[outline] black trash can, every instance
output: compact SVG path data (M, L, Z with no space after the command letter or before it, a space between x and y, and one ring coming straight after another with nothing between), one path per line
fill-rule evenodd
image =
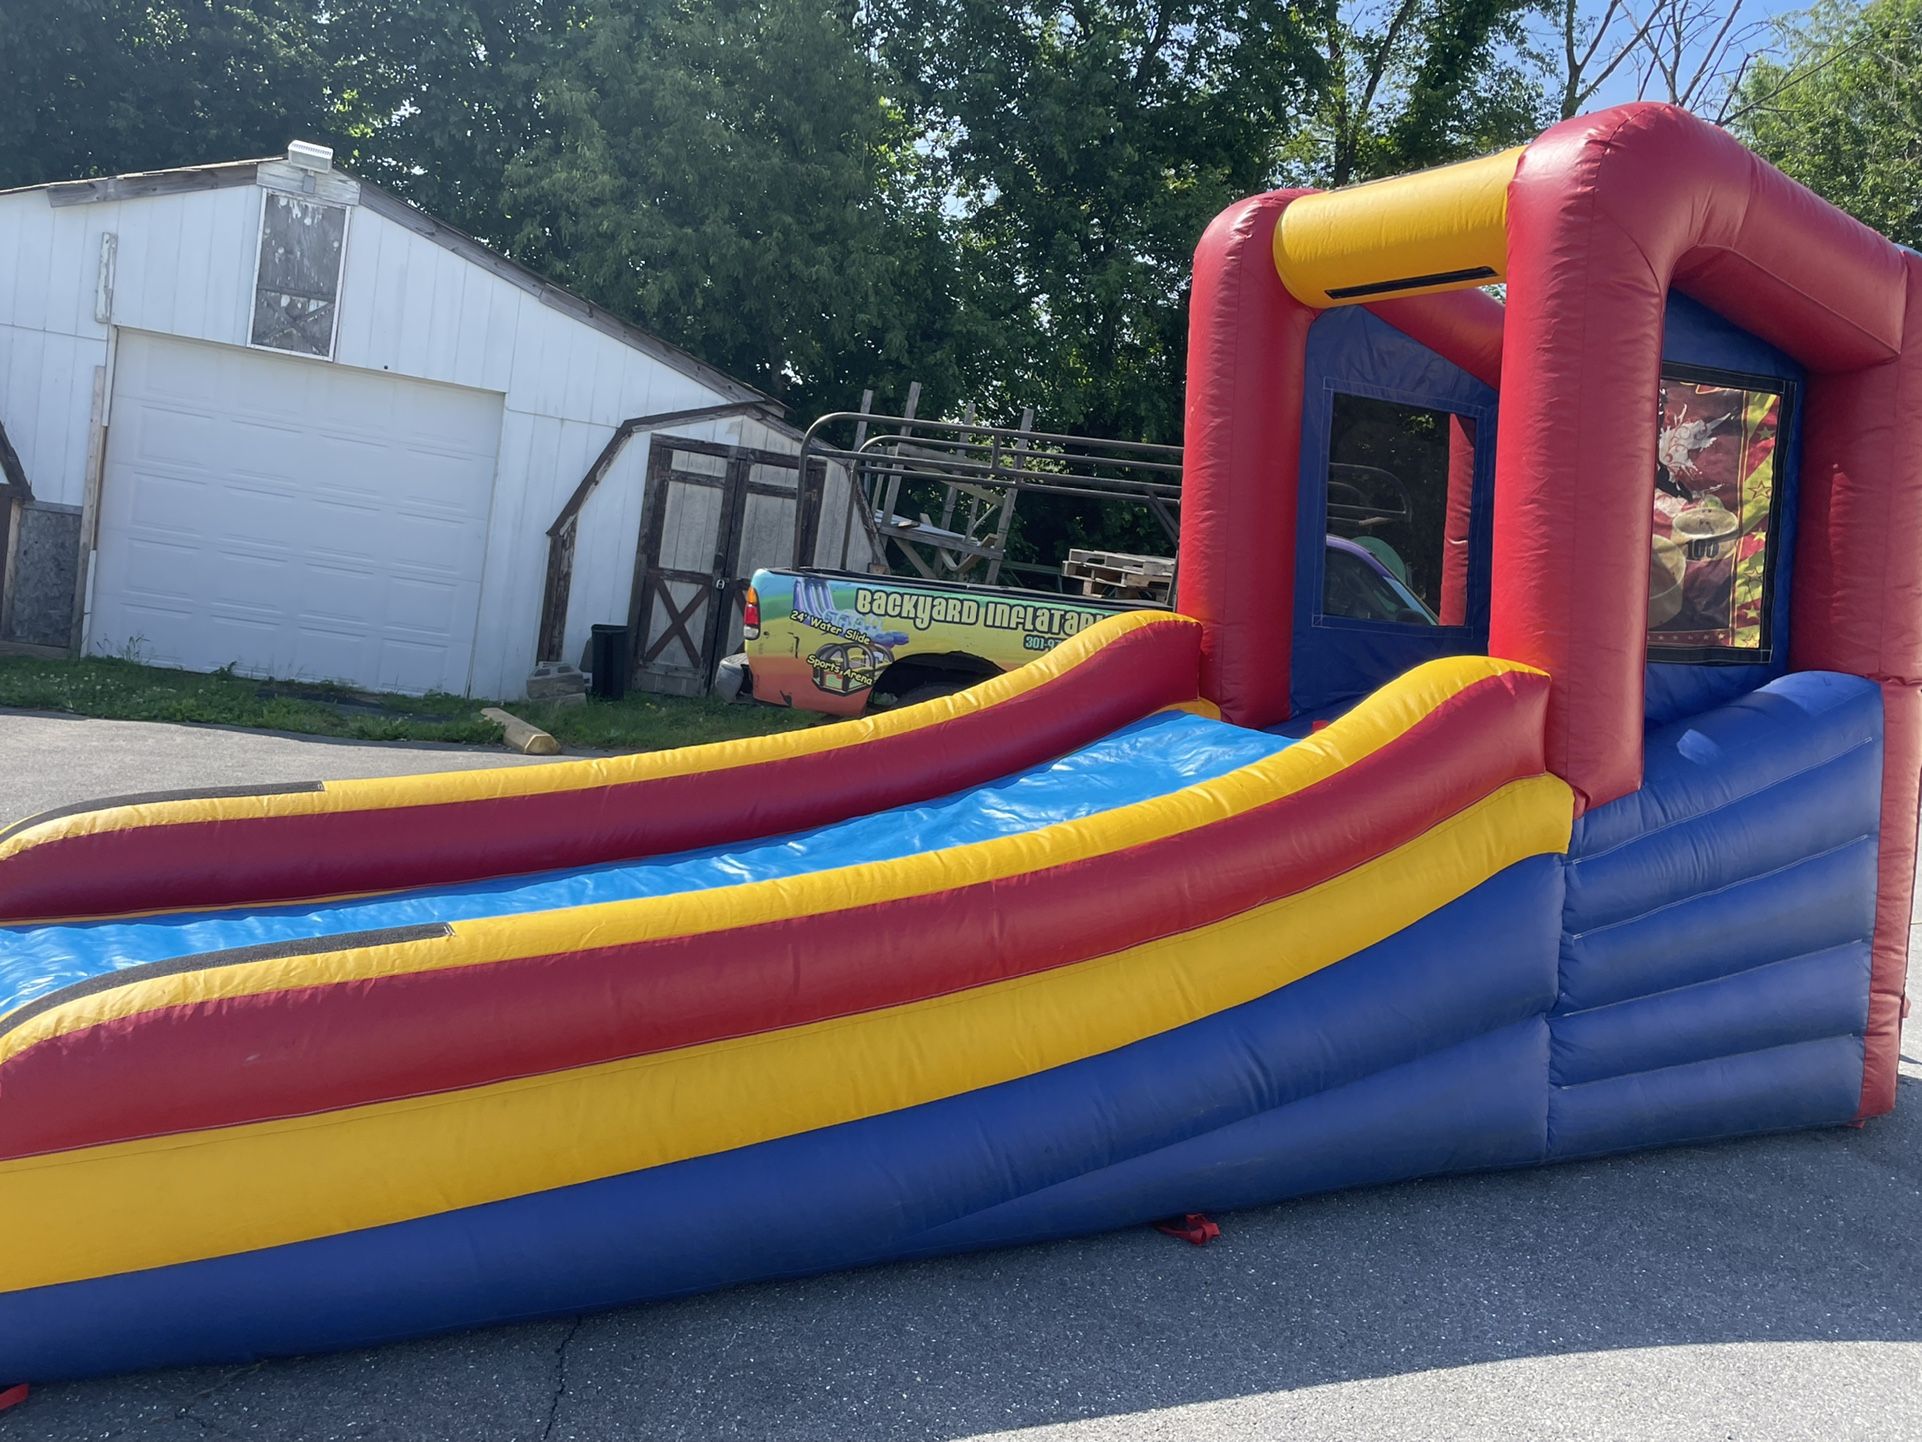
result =
M626 694L629 628L625 625L596 623L591 628L590 653L591 691L595 697L611 700L621 700Z

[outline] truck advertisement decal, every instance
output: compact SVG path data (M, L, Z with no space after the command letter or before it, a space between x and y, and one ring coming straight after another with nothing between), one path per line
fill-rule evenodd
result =
M846 715L863 711L877 678L895 661L918 655L962 654L1008 670L1047 651L1116 609L1100 603L973 595L936 589L922 584L762 571L752 577L759 604L759 634L745 641L757 699Z
M855 587L853 609L858 616L904 620L918 633L925 633L938 626L981 627L994 631L1023 633L1023 651L1033 652L1048 649L1108 613L1084 611L1057 604L891 590L869 586Z

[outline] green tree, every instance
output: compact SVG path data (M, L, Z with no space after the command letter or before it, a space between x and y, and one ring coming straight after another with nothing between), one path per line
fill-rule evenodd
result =
M1031 403L1047 428L1161 440L1179 437L1187 275L1194 244L1212 216L1230 200L1268 184L1279 134L1300 85L1302 38L1288 8L1271 0L1029 0L906 0L891 7L881 34L883 52L910 78L930 153L946 173L963 304L993 341L964 357L967 392L990 415L1007 420Z
M7 78L0 90L0 187L279 153L291 137L334 139L352 124L333 85L315 14L300 0L8 0L0 6L0 52Z
M914 84L913 98L931 153L947 170L964 304L1001 342L969 353L968 395L1003 420L1032 403L1052 427L1139 439L1179 439L1186 325L1185 302L1193 246L1209 220L1232 199L1279 182L1336 184L1474 154L1528 137L1541 120L1541 95L1513 50L1526 0L1397 0L1383 13L1324 0L1292 5L1263 0L899 0L879 29L883 51Z
M1005 423L1031 404L1044 428L1164 442L1181 439L1189 283L1194 245L1211 218L1234 199L1280 182L1330 184L1474 153L1532 134L1540 101L1519 64L1500 58L1524 8L1521 0L1397 0L1385 15L1326 0L1019 0L899 0L880 29L883 51L914 84L913 97L931 155L947 172L963 310L991 340L961 358L966 395ZM1166 543L1145 516L1091 502L1023 500L1016 555L1053 557L1073 543L1162 550Z
M1531 0L1394 0L1380 8L1317 0L1301 13L1314 38L1310 75L1312 101L1283 154L1282 172L1293 182L1337 186L1477 155L1524 141L1541 129L1548 107L1527 59L1529 40L1523 26Z
M1287 5L1267 0L897 0L877 27L881 52L911 84L909 103L927 155L941 177L953 241L958 306L970 344L957 358L960 385L985 418L1011 424L1031 406L1039 428L1127 439L1178 440L1181 434L1189 278L1194 244L1213 216L1232 200L1270 184L1280 135L1301 101L1306 38ZM1027 496L1020 503L1010 548L1015 559L1056 561L1077 543L1161 553L1168 543L1144 511L1091 500Z
M889 387L908 369L942 366L944 309L951 298L940 205L922 186L914 132L867 49L854 12L799 0L585 0L549 62L538 92L542 129L506 164L502 204L511 221L507 237L521 257L694 350L708 360L806 409L847 403L870 380Z
M1806 27L1789 33L1785 58L1752 65L1730 118L1741 137L1774 165L1874 228L1911 247L1922 247L1922 30L1922 0L1878 0L1862 8L1828 3L1815 10Z
M547 134L541 103L544 84L580 11L574 0L326 0L323 38L334 72L351 80L342 102L353 115L346 165L482 239L502 244L512 227L503 205L507 168Z

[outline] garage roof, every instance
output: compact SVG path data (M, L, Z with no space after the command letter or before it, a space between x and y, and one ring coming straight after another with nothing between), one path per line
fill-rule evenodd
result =
M538 298L542 303L657 360L734 402L765 402L776 425L783 407L774 398L732 377L652 333L584 299L375 184L335 169L330 173L350 179L359 189L359 204L486 269ZM52 206L89 204L259 184L262 166L284 166L286 157L276 156L2 189L0 195L43 191Z

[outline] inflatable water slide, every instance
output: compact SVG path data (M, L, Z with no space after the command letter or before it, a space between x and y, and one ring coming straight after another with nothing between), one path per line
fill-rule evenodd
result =
M19 822L0 846L0 1382L302 1352L655 1299L761 1279L1077 1234L1415 1176L1503 1168L1873 1117L1893 1104L1922 756L1922 265L1679 110L1638 104L1563 123L1520 150L1341 192L1272 192L1229 209L1196 254L1178 611L1116 616L972 691L861 721L683 751L510 770L117 798ZM1423 604L1377 614L1341 570L1366 545Z

